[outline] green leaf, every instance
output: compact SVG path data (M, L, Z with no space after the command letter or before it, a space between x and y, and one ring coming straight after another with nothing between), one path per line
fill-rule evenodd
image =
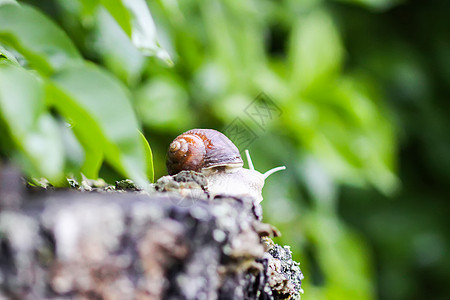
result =
M156 27L149 9L145 1L143 0L122 0L132 16L132 40L135 46L143 52L146 55L158 57L170 65L174 64L173 63L168 53L160 44L157 35Z
M346 2L351 3L357 5L363 6L377 10L386 10L400 3L405 2L405 0L336 0L334 1L342 2Z
M120 0L100 0L100 1L104 7L108 10L111 15L116 21L127 35L131 37L132 32L131 17L129 12L122 1Z
M64 162L64 153L62 144L59 138L59 134L57 125L55 121L45 109L44 94L44 90L42 84L34 77L24 70L11 64L0 64L0 114L9 130L9 134L19 150L19 154L22 160L21 162L25 170L30 176L43 177L47 178L52 182L58 182L62 177L62 173Z
M81 58L73 43L61 29L40 12L26 5L19 6L8 4L0 6L0 43L4 43L12 47L22 54L28 61L33 69L37 70L41 74L48 75L71 62L79 62Z
M13 0L0 0L0 6L2 5L9 4L13 4L18 5L17 1Z
M84 148L78 140L73 131L70 125L65 120L60 118L58 121L59 132L60 134L60 138L63 144L65 155L66 160L65 167L64 171L66 175L78 177L81 176L81 168L85 160L85 155Z
M104 7L109 13L115 21L121 28L128 37L131 37L132 29L131 15L121 0L80 0L70 3L65 0L58 0L61 6L72 13L76 15L83 21L83 19L90 18L99 8Z
M130 39L123 31L110 14L103 8L99 8L95 16L96 18L96 24L95 41L94 46L96 50L101 56L104 64L125 82L133 86L139 78L141 72L144 64L144 57L136 47L132 43Z
M18 61L14 55L12 53L0 46L0 61L5 60L6 60L11 63L17 66L21 66L20 65Z
M302 217L306 218L305 228L307 228L306 233L309 237L316 248L317 260L328 284L324 286L327 295L326 299L359 299L373 299L373 288L372 284L373 280L372 268L367 245L362 239L348 228L340 221L334 213L326 212L316 210ZM340 297L335 297L335 295L340 295Z
M190 110L188 95L177 79L169 77L159 76L141 84L135 95L135 107L138 114L144 125L153 128L177 131L180 128L188 128L194 124L192 116L189 112ZM160 114L155 114L154 111L165 112Z
M341 65L343 53L340 38L335 26L331 18L326 12L320 11L315 11L299 19L293 30L290 42L289 57L291 65L291 76L290 80L291 86L294 91L303 91L313 86L320 86L321 82L326 81L338 71Z
M105 8L113 19L132 43L141 53L141 55L151 56L155 56L164 61L169 65L173 64L167 51L161 46L157 35L157 31L152 16L148 7L144 0L114 0L110 1L106 0L78 0L78 5L62 0L58 0L62 7L79 19L80 24L88 24L93 25L93 17L100 9ZM108 36L107 39L110 40L115 37ZM119 44L115 46L120 48L123 44ZM116 39L123 39L120 36Z
M103 153L105 158L121 174L133 180L140 185L147 184L146 175L147 169L143 145L138 130L138 124L127 93L121 83L102 70L90 64L84 64L65 68L52 77L49 88L53 93L53 104L67 119L72 125L75 133L86 150L86 162L83 170L88 177L96 177L101 159Z
M67 120L70 124L74 133L82 146L84 150L84 162L81 168L82 173L89 178L97 178L104 158L103 142L102 133L96 121L77 104L76 101L69 97L64 91L57 89L51 82L47 87L48 93L54 105Z
M147 169L147 177L152 183L154 180L154 174L153 161L153 157L152 152L147 140L144 135L140 132L139 132L143 145L145 156L146 163Z

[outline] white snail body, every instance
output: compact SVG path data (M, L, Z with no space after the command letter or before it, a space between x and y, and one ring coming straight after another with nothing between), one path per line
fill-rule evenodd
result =
M278 167L270 170L266 173L262 174L254 169L248 150L245 151L246 153L249 169L243 168L243 161L236 146L224 135L217 131L209 129L193 129L178 136L170 145L169 150L167 164L167 168L170 175L175 174L183 170L192 170L202 173L208 179L208 191L213 195L251 196L257 204L263 200L262 195L262 189L266 178L275 172L285 169L285 167Z

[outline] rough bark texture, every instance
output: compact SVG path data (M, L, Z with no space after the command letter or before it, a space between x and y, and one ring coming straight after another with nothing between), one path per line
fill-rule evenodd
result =
M261 216L260 207L255 207L249 200L225 197L209 199L203 190L201 179L193 183L181 178L163 178L156 187L161 191L148 194L136 192L122 192L92 192L67 191L59 192L40 192L20 191L20 186L14 182L6 184L4 171L0 178L0 299L227 299L296 299L300 296L302 274L297 263L292 261L290 249L273 243L269 236L275 232L271 226L260 222Z

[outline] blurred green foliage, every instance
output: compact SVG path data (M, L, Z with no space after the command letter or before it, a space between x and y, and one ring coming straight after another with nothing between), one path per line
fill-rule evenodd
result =
M152 158L145 141L138 131L138 122L129 98L129 93L118 80L94 64L85 61L67 34L42 13L27 5L20 5L11 0L0 6L0 40L4 55L0 67L1 88L0 109L6 136L2 138L4 151L13 156L19 156L17 160L29 176L46 178L56 185L63 184L65 175L80 177L81 172L89 178L96 178L103 160L107 161L115 170L143 185L148 179L153 180L153 171ZM130 32L134 28L132 22L140 17L124 19L123 14L128 15L128 8L107 5L113 15L122 21L118 23ZM52 115L52 110L64 119L73 130L63 130L65 124ZM144 37L148 39L155 44L154 37ZM89 1L89 6L95 7L97 5Z
M268 178L264 192L265 220L274 224L284 233L279 242L290 245L305 274L303 299L443 299L448 295L449 259L447 185L450 180L450 139L447 96L450 78L449 1L400 0L168 1L144 1L123 0L105 1L28 1L19 8L13 5L0 6L0 127L9 133L0 142L2 155L13 153L31 176L43 176L57 181L72 172L81 171L90 176L117 177L110 167L122 175L139 179L145 171L151 177L152 154L136 129L141 124L154 153L155 178L165 175L165 155L168 143L179 133L197 127L225 130L237 117L258 137L249 146L256 169L263 171L280 164L289 168ZM245 111L260 92L267 94L282 111L261 128Z

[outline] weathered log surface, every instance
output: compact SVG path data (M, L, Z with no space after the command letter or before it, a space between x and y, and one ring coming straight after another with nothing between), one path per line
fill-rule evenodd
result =
M155 192L148 195L136 193L101 192L93 193L69 191L60 192L18 193L0 186L0 196L2 203L0 214L0 299L224 299L298 299L300 294L302 274L297 263L293 262L289 248L275 245L269 237L273 229L267 224L261 223L259 209L245 199L238 199L225 197L209 200L195 194L184 196L174 193Z

